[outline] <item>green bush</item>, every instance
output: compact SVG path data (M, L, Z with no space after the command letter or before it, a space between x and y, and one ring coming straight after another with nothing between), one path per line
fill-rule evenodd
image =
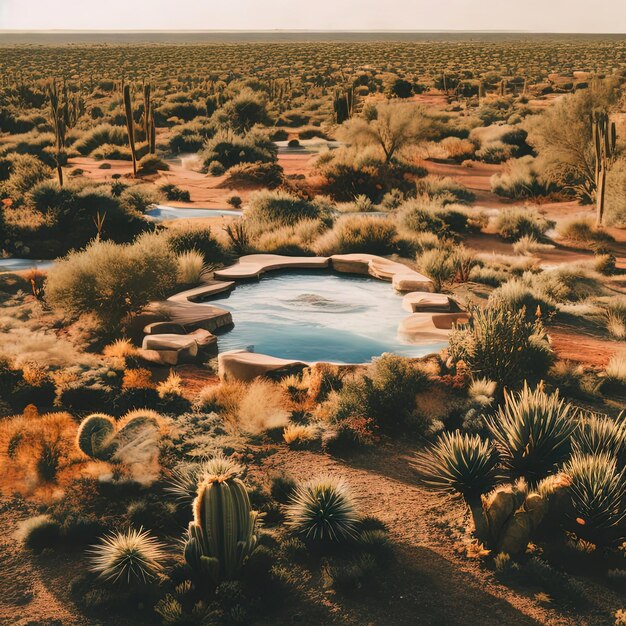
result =
M339 218L333 228L319 238L314 244L314 248L318 254L325 255L363 252L378 255L386 255L394 253L397 249L397 231L394 222L387 218L360 216L355 215Z
M169 246L174 253L179 254L192 251L198 251L203 255L205 263L210 264L222 263L227 260L228 256L226 251L221 244L215 237L210 228L192 227L187 228L173 229L167 233L167 239Z
M554 355L543 327L539 320L532 322L527 319L525 310L514 311L499 304L473 310L470 322L451 329L449 340L449 353L452 362L463 361L475 377L486 377L502 386L514 388L519 387L524 380L539 380L545 375L554 359Z
M253 163L258 162L271 163L276 161L277 155L277 147L269 140L265 134L256 131L252 131L243 136L232 133L220 132L206 142L201 157L206 170L213 163L218 163L225 169L241 163Z
M497 217L495 226L498 233L503 239L510 241L516 241L525 236L531 236L540 241L547 231L554 226L554 222L548 220L539 214L537 210L528 208L521 209L515 208L502 209Z
M250 198L248 206L245 211L246 223L254 225L257 230L263 230L268 227L285 226L292 226L305 219L317 219L320 215L320 209L319 205L283 191L259 191Z
M160 237L149 235L140 237L134 244L119 245L111 242L95 241L82 251L70 253L66 258L57 262L49 272L46 293L48 302L53 306L75 315L94 313L106 329L116 330L127 316L138 312L152 300L164 297L170 293L177 280L177 259Z

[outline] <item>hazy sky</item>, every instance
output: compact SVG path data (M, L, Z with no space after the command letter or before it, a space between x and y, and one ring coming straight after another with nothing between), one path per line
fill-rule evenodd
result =
M317 0L300 2L292 0L0 0L0 29L173 30L179 29L198 30L256 30L277 29L336 30L525 30L549 32L626 32L626 2L622 0Z

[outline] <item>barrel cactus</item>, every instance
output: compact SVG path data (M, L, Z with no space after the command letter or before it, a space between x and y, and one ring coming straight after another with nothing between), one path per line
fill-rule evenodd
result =
M234 474L210 476L199 486L197 496L194 502L194 521L189 524L188 535L184 548L184 555L187 562L199 576L208 578L216 585L223 581L235 579L243 566L246 559L256 547L257 535L258 513L252 510L246 487Z
M115 451L114 439L116 431L116 424L114 418L108 415L96 413L88 416L80 424L77 435L77 445L81 451L91 458L105 461L110 459Z

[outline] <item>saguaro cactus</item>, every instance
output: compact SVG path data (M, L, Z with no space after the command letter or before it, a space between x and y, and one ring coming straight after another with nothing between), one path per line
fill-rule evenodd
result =
M49 95L51 115L51 119L55 135L55 156L59 185L63 187L63 172L62 168L63 154L65 150L65 141L67 125L67 98L65 101L65 107L61 104L57 87L56 81L53 81L49 88Z
M133 176L137 176L137 165L134 130L134 123L130 87L129 85L123 85L123 96L126 121L129 143L129 145L131 152L133 171Z
M595 174L597 225L602 225L604 215L605 195L606 178L607 172L614 158L616 149L616 130L615 123L610 121L607 111L596 111L591 115L592 133L595 161Z
M246 487L233 473L220 476L212 476L199 485L197 497L194 502L194 521L189 524L187 540L184 549L185 559L198 575L209 578L216 585L225 580L233 580L240 571L247 556L251 554L256 546L257 539L256 532L258 513L252 510Z

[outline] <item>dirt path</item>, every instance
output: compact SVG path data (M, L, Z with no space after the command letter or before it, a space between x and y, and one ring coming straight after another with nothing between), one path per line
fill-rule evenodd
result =
M408 461L410 450L381 444L373 454L362 455L344 462L320 453L282 450L267 460L266 467L269 473L285 471L300 480L324 473L344 476L351 486L362 512L380 518L388 527L393 544L396 548L398 561L389 571L389 588L395 590L390 597L381 598L360 596L353 601L342 599L340 606L326 595L324 601L333 603L336 614L333 623L401 626L406 624L451 625L517 625L544 624L564 626L597 623L566 617L495 582L491 574L474 561L456 553L452 540L447 536L446 527L463 524L464 511L460 505L446 501L416 485Z

